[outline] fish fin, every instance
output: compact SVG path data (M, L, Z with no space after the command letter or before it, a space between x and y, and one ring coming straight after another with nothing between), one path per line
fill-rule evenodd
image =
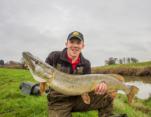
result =
M113 98L111 99L115 99L115 98L117 95L117 90L110 90L112 91L108 91L108 94Z
M45 92L46 88L46 82L40 82L40 93L42 96Z
M83 93L81 96L85 104L90 104L90 97L88 93Z
M131 104L136 94L137 94L139 90L140 89L135 86L131 86L130 89L130 91L127 95L128 99L128 103Z

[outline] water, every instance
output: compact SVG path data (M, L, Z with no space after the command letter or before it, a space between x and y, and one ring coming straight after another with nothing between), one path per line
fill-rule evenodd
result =
M135 96L141 99L148 99L151 95L151 77L126 77L128 76L125 77L126 83L126 84L131 85L133 85L139 88L139 91L137 95Z

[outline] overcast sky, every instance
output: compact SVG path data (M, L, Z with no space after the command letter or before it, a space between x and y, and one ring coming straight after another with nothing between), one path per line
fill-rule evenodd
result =
M85 47L83 51L84 56L90 60L93 66L104 65L104 61L110 57L115 57L119 58L126 57L136 57L138 60L143 61L151 60L151 1L149 0L0 0L0 59L4 59L5 61L12 60L20 61L23 51L29 51L43 60L47 57L50 52L56 50L62 50L65 46L66 39L69 33L76 30L82 32L84 36L85 40Z

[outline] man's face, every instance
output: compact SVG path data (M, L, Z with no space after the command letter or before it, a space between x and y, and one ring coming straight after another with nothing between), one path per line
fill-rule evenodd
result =
M69 56L74 57L80 56L78 55L82 52L81 51L84 47L84 42L76 38L73 38L69 40L66 42L67 51Z

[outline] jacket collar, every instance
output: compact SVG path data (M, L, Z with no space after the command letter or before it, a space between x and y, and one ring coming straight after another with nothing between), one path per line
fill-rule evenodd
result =
M61 53L60 59L66 62L70 63L68 60L66 56L67 50L67 48L64 48ZM82 65L86 64L85 63L85 59L82 54L81 52L80 55L80 60L79 64Z

